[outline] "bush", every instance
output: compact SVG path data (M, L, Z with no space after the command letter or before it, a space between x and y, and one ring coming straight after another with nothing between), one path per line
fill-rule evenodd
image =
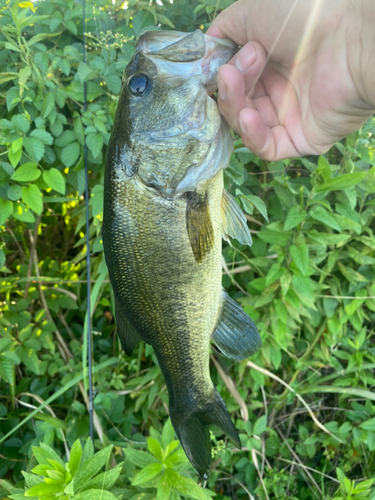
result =
M166 409L168 397L153 349L142 343L130 359L122 353L115 335L113 301L103 257L101 235L103 187L103 160L111 131L122 72L132 56L136 38L146 29L172 28L183 31L206 28L219 9L226 7L232 0L129 1L125 10L120 2L103 0L87 5L87 61L83 63L82 28L82 5L71 0L49 0L34 2L0 1L0 100L0 225L1 310L0 321L0 474L3 497L9 492L11 498L42 495L46 484L61 485L42 498L54 498L64 490L64 498L96 498L92 490L100 490L100 498L206 498L216 493L216 498L300 499L356 499L375 498L372 480L375 464L375 424L374 387L375 257L374 215L375 207L375 119L371 119L361 130L335 145L327 155L267 163L252 155L238 140L225 176L226 186L246 212L254 238L253 247L223 246L226 267L222 282L230 294L239 301L260 327L264 347L253 359L234 364L213 349L212 377L239 428L243 450L234 449L218 431L213 432L214 466L205 489L196 485L196 476L173 435ZM69 461L88 434L85 317L87 307L83 145L85 134L88 148L90 200L90 244L93 284L91 298L94 331L95 401L96 456L105 457L92 469L87 488L66 490L73 472ZM82 475L94 452L87 440L77 474ZM88 110L83 111L83 82L88 87ZM109 460L112 480L107 480L101 469Z

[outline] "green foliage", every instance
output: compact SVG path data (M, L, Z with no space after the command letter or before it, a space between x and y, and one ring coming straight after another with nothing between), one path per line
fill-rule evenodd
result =
M374 367L375 279L375 119L335 146L325 156L269 162L254 157L238 139L225 178L226 186L246 213L254 242L250 249L235 242L223 250L226 266L222 284L259 325L264 347L253 359L234 364L213 349L212 377L239 430L243 450L235 449L217 429L212 432L213 470L203 489L176 440L167 413L168 396L153 349L142 342L131 359L124 355L115 336L114 303L102 251L103 162L112 126L122 72L133 54L136 38L146 29L172 28L183 31L207 28L219 10L229 5L232 0L129 1L124 9L121 1L87 2L87 60L82 59L82 5L69 0L26 2L0 0L0 272L0 478L0 496L37 498L44 489L45 499L58 497L143 499L218 498L296 499L374 499L375 437ZM91 293L94 365L96 455L88 440L83 451L78 441L87 439L88 424L85 328L87 324L86 261L83 150L85 135L88 151L90 202L90 246L93 285ZM88 110L83 110L83 82L87 82Z
M1 482L4 488L10 493L9 498L13 500L19 500L26 497L34 499L50 498L50 500L59 498L68 500L72 499L87 500L95 499L114 500L118 498L109 491L115 483L122 471L123 463L119 463L109 471L108 466L113 446L109 446L94 454L92 441L88 439L83 451L79 440L76 440L71 448L69 461L65 464L56 452L50 447L41 442L41 447L33 447L33 453L38 463L30 472L21 471L25 480L26 490L16 488L6 481ZM102 467L106 469L103 473Z

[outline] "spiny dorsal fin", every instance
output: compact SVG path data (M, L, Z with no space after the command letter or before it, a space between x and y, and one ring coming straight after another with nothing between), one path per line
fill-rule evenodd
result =
M195 259L198 264L202 262L203 258L211 251L214 245L214 235L213 228L209 211L209 206L206 194L203 200L200 195L194 192L188 192L184 194L187 198L186 220L187 230L191 246Z
M252 240L251 235L247 226L247 222L245 217L239 206L237 204L232 196L224 189L223 192L221 207L222 213L222 237L230 244L230 237L236 238L241 243L245 245L252 245Z
M127 318L123 314L120 309L120 307L116 304L115 310L116 320L116 325L117 333L120 339L122 347L125 353L129 356L131 356L132 352L136 345L140 342L141 338L137 332L132 326Z
M212 335L212 339L223 354L228 357L238 360L242 360L247 358L252 355L261 348L262 344L258 329L252 320L243 310L240 305L236 302L223 290L222 297L222 306L220 319L216 330Z

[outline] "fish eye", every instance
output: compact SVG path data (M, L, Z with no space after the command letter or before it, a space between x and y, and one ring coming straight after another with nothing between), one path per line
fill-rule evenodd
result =
M128 85L130 92L134 95L139 97L143 95L149 85L149 78L147 75L143 74L138 74L130 78Z

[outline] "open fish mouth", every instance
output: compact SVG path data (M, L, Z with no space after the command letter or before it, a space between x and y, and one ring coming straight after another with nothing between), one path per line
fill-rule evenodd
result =
M238 50L238 46L230 40L215 38L204 34L199 30L188 34L180 32L162 31L148 31L141 35L136 48L147 57L154 61L158 69L158 73L160 77L166 76L173 83L171 76L187 79L195 76L199 77L208 94L211 95L217 90L217 73L220 66L228 62Z

